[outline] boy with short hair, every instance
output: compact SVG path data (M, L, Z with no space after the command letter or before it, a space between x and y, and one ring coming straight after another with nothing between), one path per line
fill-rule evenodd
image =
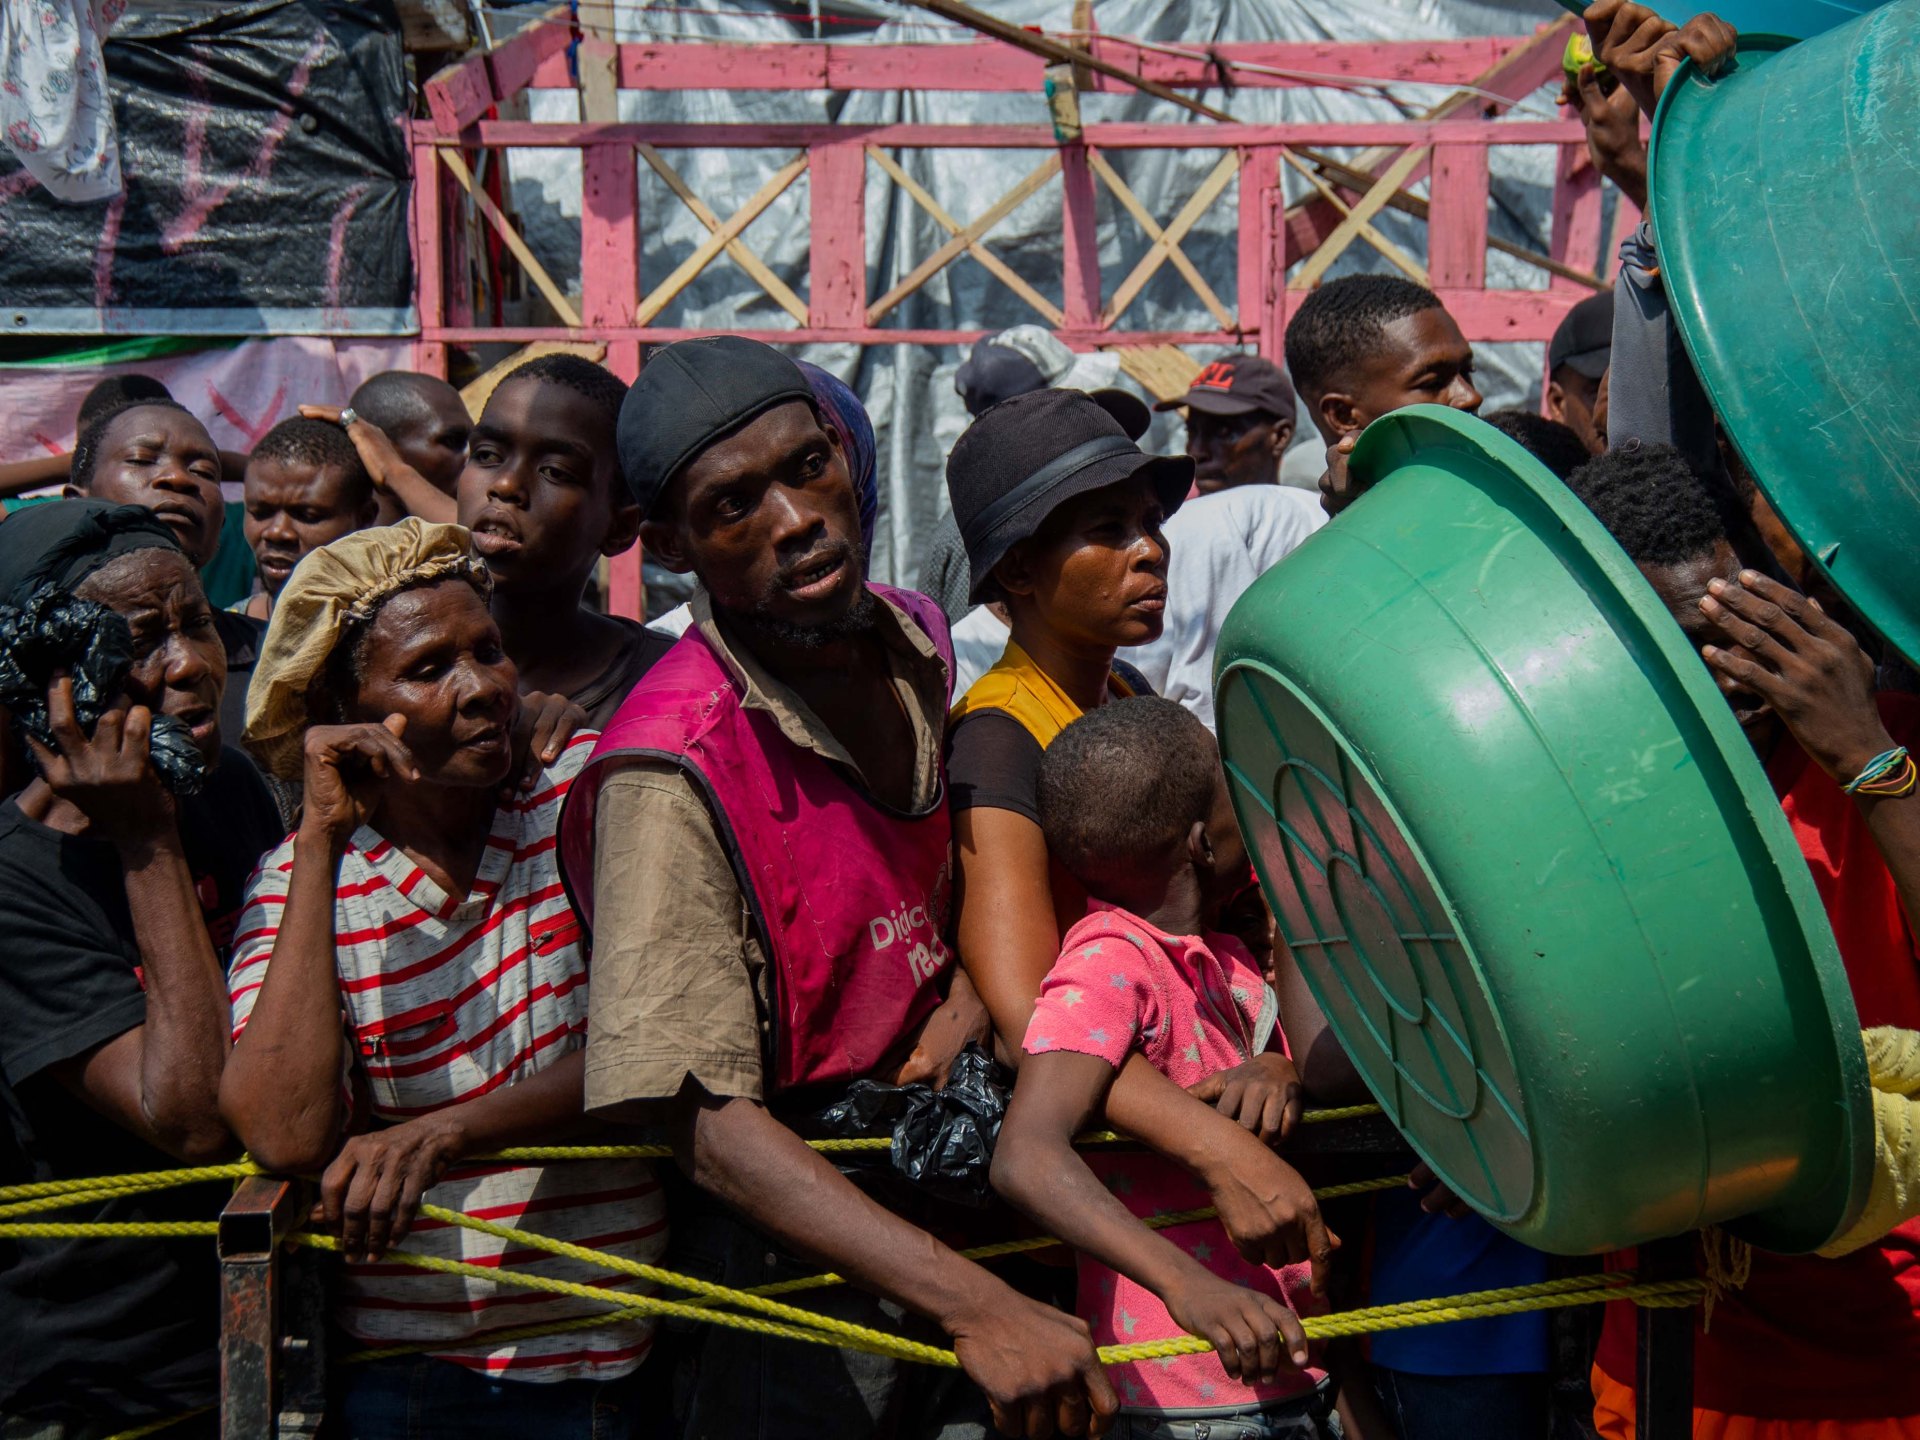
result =
M396 370L376 373L354 391L348 406L357 416L382 431L401 460L441 492L451 496L462 467L472 420L460 395L445 379L419 372ZM410 512L404 496L381 489L377 496L382 524L392 524Z
M1412 404L1432 403L1477 413L1483 398L1473 383L1474 358L1472 347L1434 292L1397 275L1353 275L1324 283L1310 293L1290 320L1284 341L1288 370L1308 413L1328 446L1328 471L1321 479L1322 506L1335 515L1355 498L1348 479L1346 457L1361 432L1377 417Z
M1244 943L1212 929L1226 903L1246 890L1250 872L1212 737L1196 718L1171 700L1139 697L1110 701L1062 729L1041 759L1040 810L1049 851L1095 899L1090 913L1068 932L1026 1032L1020 1078L997 1145L992 1178L1002 1195L1081 1252L1077 1310L1100 1344L1125 1344L1197 1334L1214 1343L1214 1353L1111 1367L1123 1404L1118 1436L1157 1434L1163 1421L1231 1423L1234 1432L1271 1437L1333 1437L1334 1386L1313 1362L1296 1311L1315 1310L1337 1240L1327 1232L1306 1182L1269 1151L1273 1173L1253 1183L1289 1198L1297 1221L1266 1254L1240 1255L1217 1218L1151 1231L1140 1217L1207 1206L1207 1190L1195 1179L1150 1153L1081 1157L1072 1137L1097 1115L1114 1077L1135 1050L1183 1088L1284 1044L1273 993ZM1189 1125L1238 1129L1235 1119L1193 1097Z
M586 710L590 727L603 728L642 676L673 642L633 621L588 608L584 596L601 557L619 555L636 543L641 512L623 487L615 429L627 387L604 366L559 353L537 358L511 372L493 392L469 439L467 459L457 485L458 521L472 532L472 547L493 576L492 613L520 675L521 688L565 695Z
M298 416L279 422L262 437L249 456L244 483L244 533L254 558L261 589L246 600L229 608L263 620L270 618L274 602L299 560L316 548L376 523L378 513L374 486L353 444L342 427Z

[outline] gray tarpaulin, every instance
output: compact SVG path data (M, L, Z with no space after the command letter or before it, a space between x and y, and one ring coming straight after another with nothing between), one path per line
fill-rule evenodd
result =
M967 419L951 384L959 347L799 346L794 353L847 377L872 412L881 459L881 514L872 567L875 577L912 583L931 524L946 505L943 458ZM1563 12L1550 0L1100 0L1095 14L1101 32L1179 46L1254 40L1404 40L1528 33ZM622 119L651 121L837 123L1048 123L1041 93L793 92L621 92ZM563 283L578 289L580 169L571 151L511 151L513 197L537 253ZM1397 84L1387 92L1243 88L1199 97L1251 123L1397 119L1439 102L1449 87ZM648 9L620 0L618 39L812 40L811 22L770 13L764 0L682 0ZM1040 318L980 265L963 255L882 323L929 328L999 328ZM900 151L898 162L962 223L981 213L1044 158L1045 151ZM866 198L870 298L885 293L948 236L907 196L871 166ZM1491 233L1546 250L1554 159L1549 146L1495 148ZM682 293L656 323L673 326L778 328L793 323L741 270L722 256ZM985 241L1015 270L1058 304L1061 267L1060 198L1055 181L1004 219ZM725 217L793 156L783 151L665 151L693 190ZM649 168L640 167L643 289L669 273L708 233ZM1113 153L1114 166L1164 226L1217 162L1217 150ZM971 43L972 34L914 9L842 3L820 13L822 39ZM807 293L808 209L804 176L746 231L753 249L802 297ZM1229 309L1236 309L1236 181L1191 232L1183 247ZM1163 266L1121 321L1137 329L1206 330L1216 324L1171 266ZM1537 342L1477 346L1488 405L1537 403L1543 349ZM1100 186L1099 227L1104 288L1110 294L1150 242ZM1082 120L1211 124L1142 94L1082 95ZM1071 27L1071 0L990 0L996 17L1059 32ZM1489 286L1544 287L1545 274L1494 252L1487 257ZM1374 223L1415 256L1425 254L1425 225L1389 209ZM535 92L530 119L577 119L576 99L566 92ZM1178 417L1160 417L1144 444L1165 451L1183 444ZM1354 244L1333 271L1388 268L1369 246ZM1553 92L1546 88L1519 107L1525 118L1553 117ZM1310 452L1291 456L1288 473L1319 472ZM1290 201L1302 184L1288 173Z

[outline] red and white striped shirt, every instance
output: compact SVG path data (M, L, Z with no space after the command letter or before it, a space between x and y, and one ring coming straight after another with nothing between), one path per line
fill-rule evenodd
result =
M528 795L498 808L471 895L455 900L372 828L360 827L342 860L335 893L336 956L344 1016L377 1121L392 1124L445 1108L530 1076L586 1042L588 966L582 929L563 892L554 841L561 801L598 737L581 731ZM346 1265L337 1316L350 1335L372 1344L429 1343L438 1356L489 1374L536 1381L617 1378L638 1366L651 1344L651 1321L629 1321L526 1340L490 1340L488 1336L605 1311L585 1301L387 1262ZM484 1163L456 1165L424 1197L435 1205L640 1261L657 1263L667 1241L664 1200L650 1165L639 1160L593 1160L538 1166ZM229 972L235 1037L245 1028L267 969L291 880L294 843L291 837L264 858L249 884ZM404 1243L408 1251L644 1294L650 1286L595 1265L517 1246L479 1232L422 1219Z

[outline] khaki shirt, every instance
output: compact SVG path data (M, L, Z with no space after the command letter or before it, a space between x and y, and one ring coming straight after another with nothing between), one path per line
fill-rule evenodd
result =
M601 782L595 817L594 890L596 903L585 1083L587 1109L612 1112L678 1097L690 1078L712 1095L763 1100L770 1013L767 959L732 864L703 794L682 766L641 758L614 767ZM891 682L915 735L914 809L925 810L938 795L947 689L946 669L929 637L897 607L881 599L877 633L886 650ZM702 588L692 600L694 621L740 687L743 705L769 714L787 740L859 774L849 752L793 690L768 673L751 652L731 639Z

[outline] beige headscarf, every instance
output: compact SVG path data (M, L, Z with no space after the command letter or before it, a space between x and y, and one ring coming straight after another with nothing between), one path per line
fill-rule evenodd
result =
M465 579L485 595L491 584L485 565L470 556L468 530L456 524L430 524L411 516L394 525L358 531L311 552L299 562L278 598L249 687L244 740L249 750L272 775L294 782L302 776L304 733L310 723L307 704L310 685L322 672L345 627L370 618L383 602L401 590L449 578Z

